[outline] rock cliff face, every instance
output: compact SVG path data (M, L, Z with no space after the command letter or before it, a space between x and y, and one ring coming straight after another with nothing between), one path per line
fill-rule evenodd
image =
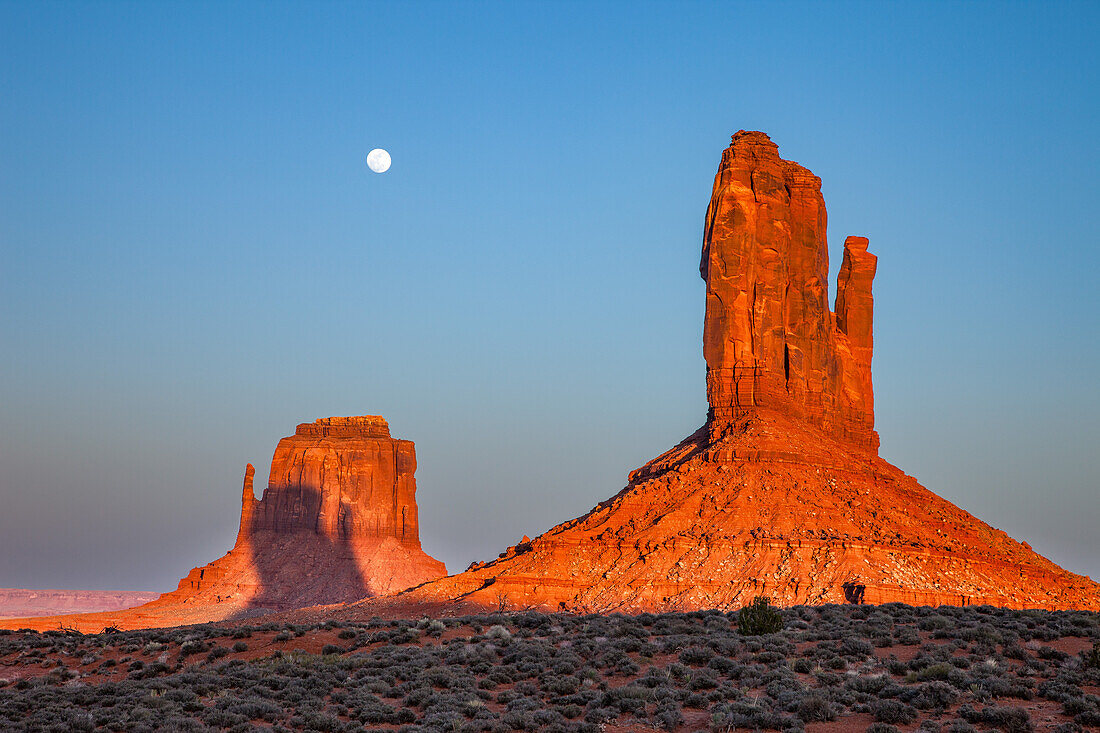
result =
M834 314L828 307L829 258L826 237L827 216L819 178L797 163L780 159L776 145L764 133L740 131L723 154L707 214L700 271L707 286L703 349L707 365L707 392L715 438L737 417L757 407L771 408L802 418L848 443L877 450L870 368L872 345L872 283L877 258L867 252L867 239L850 236L846 242Z
M268 486L261 501L256 501L251 487L254 470L250 463L246 470L239 541L261 532L287 533L304 532L315 533L337 543L377 540L390 540L420 550L414 474L417 466L413 441L392 439L386 421L376 416L342 418L328 418L298 425L294 436L283 438L276 448L272 461Z
M240 528L234 547L223 557L190 571L174 590L145 605L118 613L65 617L66 626L96 631L110 625L126 628L178 625L237 618L312 605L341 603L394 592L445 575L445 566L421 550L415 494L416 449L411 441L391 438L386 420L377 416L327 418L299 425L294 435L281 439L272 458L268 487L259 501L253 493L254 467L249 463L245 470ZM58 619L19 620L29 628L56 628Z
M779 157L776 145L763 133L741 131L723 154L705 221L701 273L707 288L703 341L710 411L705 425L673 449L630 474L627 488L586 515L508 549L497 559L371 605L417 604L489 608L530 606L585 611L735 608L764 593L782 604L829 603L992 604L1013 607L1100 609L1100 585L1063 569L933 493L878 456L871 375L874 256L861 236L846 239L834 311L828 308L826 214L818 178L802 166Z

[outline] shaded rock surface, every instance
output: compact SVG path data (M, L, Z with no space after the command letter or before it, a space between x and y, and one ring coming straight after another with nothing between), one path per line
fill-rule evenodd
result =
M581 518L559 525L533 540L525 539L489 563L474 563L468 571L377 602L364 602L382 609L395 604L617 611L737 608L763 593L784 604L854 603L987 604L1014 607L1100 609L1100 585L1069 572L931 492L877 455L871 368L873 345L873 280L878 262L862 236L846 239L834 310L828 308L826 214L818 178L801 165L779 158L777 146L764 133L740 131L722 156L705 222L700 272L707 286L703 340L709 408L707 423L676 447L630 474L628 487Z

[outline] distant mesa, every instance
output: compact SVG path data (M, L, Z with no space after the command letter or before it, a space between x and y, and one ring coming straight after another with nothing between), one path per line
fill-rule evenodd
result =
M391 593L445 575L444 564L424 553L420 544L415 480L416 462L414 442L391 438L387 422L381 416L327 417L298 426L294 435L281 439L274 452L267 489L258 501L253 490L254 468L250 463L245 470L240 527L235 545L225 556L192 571L180 581L177 589L150 603L107 618L102 615L69 618L65 624L94 631L111 624L124 628L177 625L238 618L312 605L341 603ZM56 629L57 621L34 619Z
M500 558L387 599L364 603L381 612L390 604L509 608L535 607L585 612L732 609L764 594L784 604L903 602L916 605L995 605L1014 608L1100 608L1100 585L1067 571L933 493L878 456L871 374L873 309L872 284L878 262L862 236L846 239L834 308L828 302L827 216L819 178L801 165L780 158L776 144L763 132L739 131L722 155L705 221L700 272L707 286L703 339L709 412L705 425L674 448L631 473L626 488L585 515L508 549Z
M22 589L0 588L0 618L11 618L95 612L102 611L116 611L140 605L156 599L160 594L154 592L41 589Z

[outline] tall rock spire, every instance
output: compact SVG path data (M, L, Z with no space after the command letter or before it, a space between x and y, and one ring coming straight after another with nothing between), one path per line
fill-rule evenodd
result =
M253 464L247 463L244 477L242 495L242 508L240 524L237 541L238 543L251 535L254 514L256 503L253 486L255 470Z
M712 437L719 437L733 419L760 406L775 409L803 418L852 445L877 451L871 378L871 284L877 259L866 251L867 239L850 237L846 243L835 317L828 307L828 274L827 215L819 178L799 164L780 158L777 146L762 132L739 131L722 155L707 213L700 270L707 287L703 350L707 364L708 424Z

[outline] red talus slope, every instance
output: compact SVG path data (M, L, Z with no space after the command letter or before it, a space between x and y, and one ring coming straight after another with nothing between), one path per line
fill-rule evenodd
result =
M735 607L762 593L783 603L886 602L1056 608L1100 608L1100 585L1061 568L931 492L878 456L871 377L874 256L861 236L846 239L834 312L828 309L826 215L819 179L804 167L779 157L776 145L764 133L740 131L723 154L706 217L701 268L707 289L703 344L710 409L706 425L674 449L631 474L628 487L587 515L509 549L500 559L400 595L403 603L528 606L598 611Z
M163 626L226 619L311 605L339 603L393 592L445 575L445 566L421 550L415 494L416 449L411 441L391 438L386 420L376 416L326 418L298 426L295 435L281 439L272 458L268 487L259 501L253 494L254 469L250 463L245 472L240 529L234 547L224 556L187 574L177 589L148 604L118 614L68 617L65 624L95 631L109 624L121 627ZM45 627L56 627L58 622L44 619Z

